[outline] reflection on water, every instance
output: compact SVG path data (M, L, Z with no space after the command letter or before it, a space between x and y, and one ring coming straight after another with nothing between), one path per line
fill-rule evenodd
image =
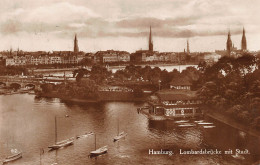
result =
M250 164L260 159L259 152L259 139L248 135L211 119L205 119L205 121L214 123L215 128L206 129L191 120L188 122L196 125L191 127L181 127L173 121L150 121L142 115L137 113L136 108L142 106L142 103L122 102L111 102L96 104L92 104L64 102L59 99L47 98L41 98L26 94L19 94L15 95L0 96L0 160L11 154L11 149L23 150L23 158L11 163L15 165L40 164L40 149L43 148L45 152L41 157L42 164L51 164L55 162L65 165L77 164L92 164L96 163L103 164L142 164L242 164ZM92 131L96 133L97 137L97 148L108 145L108 153L104 155L92 159L88 157L90 151L95 150L94 136L75 140L74 145L55 151L48 151L47 147L55 142L55 128L54 117L57 116L57 137L59 141L73 137ZM186 150L214 149L223 150L248 149L251 154L245 156L246 160L237 160L228 155L179 155L179 149ZM170 150L174 152L174 156L162 155L149 155L149 149L159 150L164 149ZM125 131L128 135L118 142L113 143L113 138L117 133L118 118L120 123L119 127L120 131ZM69 117L64 116L69 115Z

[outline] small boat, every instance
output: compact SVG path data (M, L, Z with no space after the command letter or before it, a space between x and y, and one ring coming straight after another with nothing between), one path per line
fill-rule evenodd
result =
M214 123L200 122L202 123L197 123L200 125L210 125Z
M118 141L119 140L127 135L127 133L123 132L120 133L116 136L114 138L114 142Z
M83 138L85 138L89 136L94 135L94 133L92 132L87 132L89 133L84 133L86 134L76 136L76 139Z
M196 123L201 123L205 120L199 120L197 121L193 121Z
M237 153L233 155L231 155L231 156L236 159L240 160L244 160L246 158L244 156Z
M53 150L68 146L73 144L74 140L74 138L72 138L58 142L57 143L53 145L48 147L49 148L53 149Z
M177 126L181 127L192 127L196 125L193 124L181 124Z
M124 132L124 131L120 133L119 132L119 119L118 117L117 128L117 136L114 137L113 141L115 142L119 140L127 135L128 134Z
M216 126L202 126L205 128L214 128Z
M96 151L92 151L89 153L93 156L97 156L103 154L104 154L108 151L108 147L106 146L104 146L100 148L95 150Z
M96 149L96 133L95 135L95 150L90 152L90 156L89 154L90 157L95 156L101 155L107 153L108 149L108 147L106 146L104 146L100 148Z
M4 161L3 160L3 164L16 160L22 158L22 152L18 152L20 153L16 153L10 156L6 157Z
M184 123L190 121L188 120L178 120L180 121L175 121L175 123Z
M55 144L51 146L47 147L50 148L52 150L54 150L64 147L68 146L73 144L74 140L74 137L61 141L57 142L57 119L55 115Z

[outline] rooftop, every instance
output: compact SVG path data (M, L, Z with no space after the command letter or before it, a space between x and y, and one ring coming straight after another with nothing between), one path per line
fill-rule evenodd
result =
M158 97L162 100L186 100L195 99L196 97L196 91L184 90L163 90L161 91L156 93Z

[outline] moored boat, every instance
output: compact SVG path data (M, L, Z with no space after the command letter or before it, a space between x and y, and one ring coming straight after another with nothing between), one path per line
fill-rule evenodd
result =
M73 144L74 140L74 138L72 138L58 142L57 143L53 145L48 147L49 148L53 149L57 149L68 146Z
M178 120L180 121L175 121L175 123L184 123L190 121L188 120Z
M181 127L192 127L196 125L193 124L181 124L177 126Z
M84 133L86 134L76 136L76 139L83 138L85 138L89 136L94 135L94 133L92 132L87 132L89 133Z
M214 128L216 126L202 126L205 128Z
M4 159L3 164L13 161L17 160L18 159L22 158L22 152L19 152L14 154L10 156L9 156Z
M114 138L114 142L118 141L119 140L127 135L127 133L123 132L120 133L116 136Z
M210 125L214 123L201 122L196 124L203 125Z
M90 155L94 156L98 156L99 155L104 154L108 151L108 147L106 146L102 146L104 147L99 148L94 151L92 151L91 150Z
M89 154L90 157L95 156L101 155L107 153L108 149L108 147L106 146L104 146L100 148L96 149L96 133L95 135L95 150L90 152L90 156Z

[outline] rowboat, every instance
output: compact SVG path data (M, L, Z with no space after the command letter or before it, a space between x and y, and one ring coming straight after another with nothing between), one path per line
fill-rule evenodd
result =
M196 125L193 124L181 124L177 126L181 127L192 127Z
M86 134L76 136L76 139L83 138L85 138L89 136L94 135L94 133L92 132L87 132L89 133L84 133Z
M180 121L175 121L175 123L184 123L190 121L188 120L178 120Z
M104 147L99 148L94 151L92 151L91 150L90 155L94 156L98 156L99 155L104 154L108 151L108 147L106 146L102 146Z
M121 132L121 133L114 137L114 142L118 141L119 140L127 135L127 133L123 132Z
M199 120L197 121L193 121L196 123L201 123L205 120Z
M52 150L57 149L68 146L73 144L74 140L74 138L72 138L58 142L57 143L53 145L48 147L49 148L54 149Z
M202 126L205 128L214 128L216 126Z
M5 161L4 159L3 164L13 161L17 160L18 159L22 158L22 152L20 152L15 154L14 154L5 158Z
M200 122L202 123L197 123L200 125L210 125L214 123Z

